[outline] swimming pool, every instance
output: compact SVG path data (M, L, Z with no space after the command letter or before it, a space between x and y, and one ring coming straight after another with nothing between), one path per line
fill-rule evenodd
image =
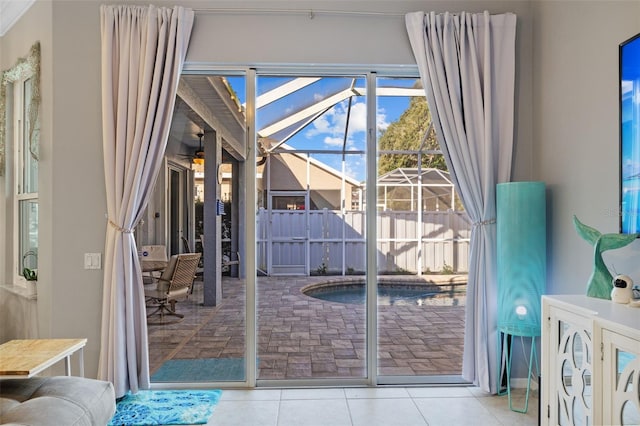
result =
M466 283L459 283L443 285L431 283L407 283L400 281L394 282L378 282L378 306L405 305L457 306L464 305L466 297ZM366 295L364 282L339 282L312 284L301 289L302 293L310 297L326 301L348 304L364 304Z

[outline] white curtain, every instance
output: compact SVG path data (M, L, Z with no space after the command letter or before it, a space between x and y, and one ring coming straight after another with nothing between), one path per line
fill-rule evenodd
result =
M496 257L495 184L510 181L513 144L516 16L512 14L491 15L487 12L478 13L443 14L415 12L406 15L406 26L432 116L438 139L452 177L467 212L474 225L471 234L463 366L463 377L488 392L497 392L497 284Z
M133 231L146 206L162 163L169 132L179 78L189 42L194 16L193 10L180 7L169 8L126 6L101 6L102 60L102 100L103 144L108 216L104 262L104 277L101 346L98 377L113 382L117 398L150 386L146 314L142 280Z

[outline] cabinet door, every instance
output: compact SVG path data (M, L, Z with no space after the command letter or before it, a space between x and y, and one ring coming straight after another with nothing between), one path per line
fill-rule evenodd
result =
M547 404L549 423L555 425L593 425L593 394L592 379L593 373L592 362L593 356L592 329L592 322L590 318L578 315L552 306L549 310L549 325L547 347L548 374L549 380L548 387L549 391Z
M603 393L604 397L603 404L603 423L613 425L640 425L640 341L628 337L609 330L604 329L602 333L603 345Z

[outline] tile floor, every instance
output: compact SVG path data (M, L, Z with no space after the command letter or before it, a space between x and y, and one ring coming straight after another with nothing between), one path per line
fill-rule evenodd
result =
M401 426L424 425L434 426L483 425L493 426L502 425L538 425L538 404L537 391L532 391L527 414L510 411L507 396L488 395L476 387L386 387L379 388L271 389L243 390L224 390L220 401L207 425L212 426L260 426L264 425L283 426L332 426L351 425L358 426L397 425ZM523 407L524 403L523 390L514 390L513 406Z

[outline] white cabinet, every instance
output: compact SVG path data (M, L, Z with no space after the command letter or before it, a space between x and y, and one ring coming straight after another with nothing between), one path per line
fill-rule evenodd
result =
M640 308L635 308L605 300L578 295L542 296L542 374L541 425L640 425Z

